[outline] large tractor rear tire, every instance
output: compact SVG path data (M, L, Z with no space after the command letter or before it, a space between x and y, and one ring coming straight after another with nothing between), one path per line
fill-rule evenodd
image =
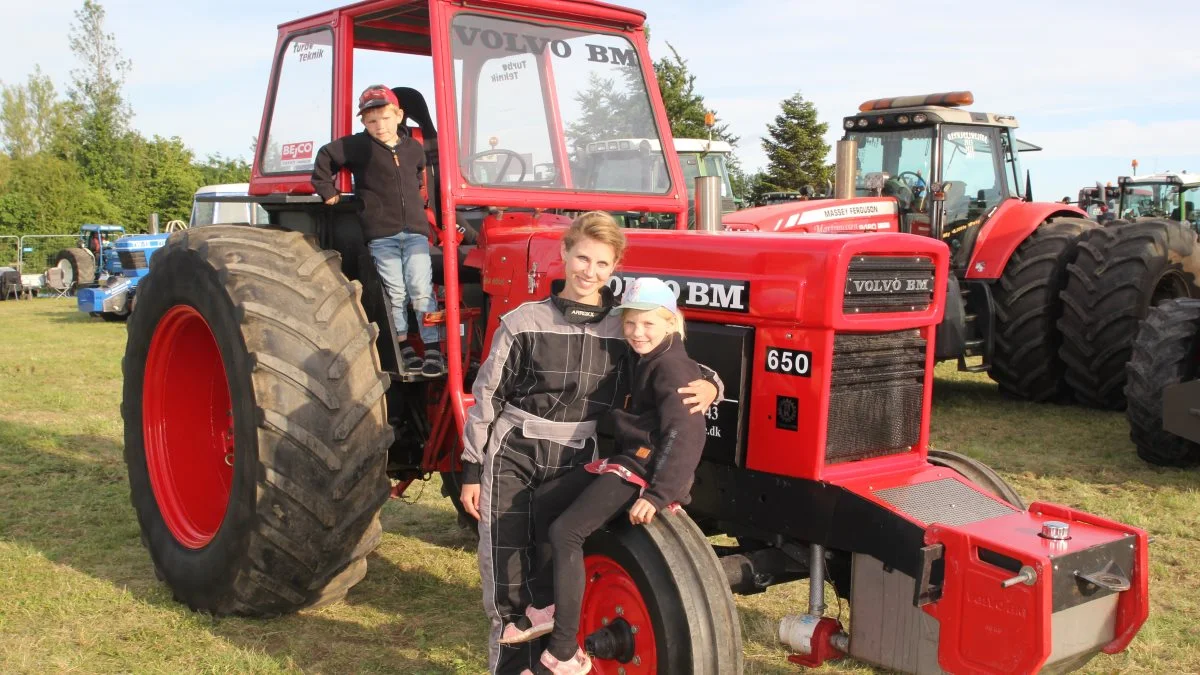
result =
M1197 359L1200 354L1200 300L1180 299L1164 303L1152 309L1142 323L1133 344L1125 393L1128 401L1127 414L1131 429L1130 436L1137 449L1138 456L1150 463L1162 466L1180 467L1200 464L1200 445L1165 431L1163 427L1163 406L1164 390L1171 385L1195 379L1200 371Z
M133 504L157 574L189 608L218 615L273 616L337 601L366 574L366 557L380 542L379 512L390 491L384 467L393 432L386 422L383 397L389 381L380 371L375 345L378 329L368 321L360 304L361 287L345 278L336 252L321 250L313 239L291 231L214 226L175 233L155 256L155 267L138 287L138 309L130 316L124 370L125 452Z
M937 450L930 448L928 454L928 460L932 465L948 468L953 470L985 490L992 495L1019 509L1025 509L1025 504L1017 492L997 473L985 464L962 454L949 451Z
M64 249L59 251L55 258L54 265L62 270L65 284L68 289L75 290L88 286L94 282L96 271L96 261L90 252L83 248L75 247Z
M668 673L690 673L694 675L737 675L743 671L743 657L740 624L726 576L710 544L693 521L682 511L672 513L666 511L658 513L650 524L639 526L622 525L595 533L585 544L587 579L580 624L580 637L594 636L603 646L593 659L594 671L600 675Z
M997 319L990 376L1004 393L1028 400L1045 401L1059 398L1068 391L1064 379L1064 367L1058 356L1061 339L1057 324L1062 312L1060 294L1067 281L1067 266L1074 261L1077 241L1084 232L1097 226L1095 222L1081 218L1054 218L1040 226L1015 250L993 292Z
M1152 307L1174 298L1200 296L1200 248L1195 230L1181 223L1162 219L1120 224L1088 230L1079 240L1077 259L1068 268L1069 279L1062 295L1064 310L1059 325L1063 338L1060 354L1066 366L1066 379L1078 401L1092 407L1118 410L1125 407L1126 368L1139 323Z

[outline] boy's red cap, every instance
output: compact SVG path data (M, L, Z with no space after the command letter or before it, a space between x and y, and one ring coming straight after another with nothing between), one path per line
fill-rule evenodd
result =
M398 99L390 89L383 85L372 85L367 88L361 93L358 103L359 109L357 114L361 116L366 111L370 109L387 105L394 105L399 107Z

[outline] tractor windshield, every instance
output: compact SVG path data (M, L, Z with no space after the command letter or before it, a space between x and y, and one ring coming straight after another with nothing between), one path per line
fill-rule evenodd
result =
M666 194L671 188L647 89L635 47L625 36L460 12L452 21L451 38L461 142L459 162L463 176L473 185L513 188L564 189L627 193ZM649 139L629 152L588 152L589 143L614 138Z
M858 163L855 190L857 196L895 196L900 202L903 209L910 210L917 209L925 190L930 171L934 132L933 128L914 128L902 130L850 132L848 138L858 142Z
M1148 183L1122 185L1121 192L1120 217L1124 219L1133 219L1143 217L1169 218L1175 220L1200 223L1200 215L1196 211L1196 207L1200 205L1200 186L1187 187L1170 183Z

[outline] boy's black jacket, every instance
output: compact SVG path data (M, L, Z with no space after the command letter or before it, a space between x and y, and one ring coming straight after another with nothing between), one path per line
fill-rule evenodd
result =
M687 355L682 339L677 335L670 335L654 350L638 359L633 367L630 398L625 408L615 408L610 412L617 454L609 460L623 465L645 478L649 485L642 496L660 510L673 502L687 504L694 476L707 436L706 415L690 413L677 390L702 377L700 367Z
M323 201L338 193L333 181L341 168L348 168L354 176L354 190L360 201L359 209L364 236L367 241L404 232L428 235L429 231L421 190L424 175L425 153L420 143L402 134L394 149L376 140L364 131L338 139L322 147L317 154L311 181Z

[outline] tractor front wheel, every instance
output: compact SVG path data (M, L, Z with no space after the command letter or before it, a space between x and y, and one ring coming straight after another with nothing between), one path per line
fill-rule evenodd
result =
M1188 224L1163 220L1149 220L1091 229L1080 238L1075 262L1068 266L1069 279L1062 295L1064 309L1059 325L1063 338L1059 353L1066 367L1066 380L1080 403L1097 408L1118 409L1125 407L1126 368L1139 324L1151 308L1168 300L1183 297L1200 297L1200 245L1195 231Z
M1125 392L1128 403L1127 414L1131 429L1130 435L1142 459L1156 465L1178 467L1200 464L1200 445L1165 431L1163 427L1164 391L1168 386L1195 379L1200 369L1198 361L1200 342L1200 300L1180 299L1164 303L1151 310L1141 325L1134 343Z
M600 530L585 542L586 584L580 623L580 642L594 652L593 668L599 675L671 673L691 673L695 675L735 675L742 672L743 660L740 625L726 576L707 539L683 510L674 513L662 511L648 525L628 526L627 522L610 530Z
M1012 255L995 289L996 323L992 363L989 374L1003 392L1016 397L1036 401L1055 400L1067 391L1064 380L1064 368L1058 356L1061 338L1056 324L1063 311L1059 295L1067 282L1067 265L1074 261L1077 242L1082 233L1097 226L1087 219L1063 217L1047 221L1032 232Z
M928 452L928 460L932 465L948 468L953 470L977 485L993 496L1019 509L1025 509L1025 504L1017 492L997 473L985 464L962 454L949 451L937 450L930 448Z
M196 611L268 617L337 601L366 573L366 557L380 542L379 510L387 498L386 455L393 436L385 418L383 397L389 381L380 371L375 346L376 327L368 322L359 301L361 288L342 274L338 256L298 233L239 227L214 226L176 233L155 256L156 266L138 287L138 310L129 317L124 373L125 452L133 505L156 571L178 599Z

